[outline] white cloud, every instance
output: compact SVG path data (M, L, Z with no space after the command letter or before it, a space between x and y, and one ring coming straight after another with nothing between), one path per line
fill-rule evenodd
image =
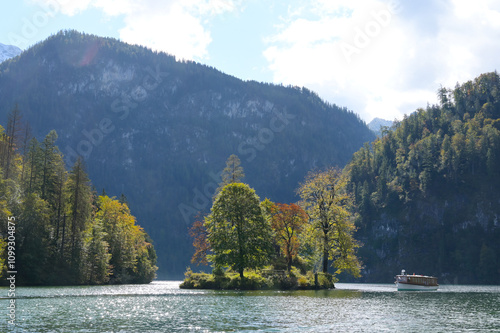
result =
M211 41L210 33L205 27L206 23L211 17L235 10L239 0L145 0L141 1L133 0L32 0L45 5L52 4L57 7L59 12L71 16L91 8L98 8L108 15L113 16L123 15L125 26L120 32L120 38L125 42L147 46L155 50L164 51L184 59L204 59L207 55L207 48Z
M204 28L198 19L185 10L186 9L177 4L173 4L167 14L129 16L125 19L126 27L120 31L121 39L129 43L146 45L156 50L161 50L176 55L176 57L186 59L203 58L207 56L207 48L211 40L210 34Z
M56 12L60 12L66 15L72 16L81 11L87 9L92 0L73 0L75 1L69 0L31 0L34 2L51 9L51 11Z
M410 4L400 4L395 1L365 0L355 1L341 0L337 1L318 0L312 1L308 13L301 7L301 14L290 16L275 34L267 39L268 47L264 52L275 82L305 86L318 92L320 96L334 103L351 108L369 122L374 116L388 119L401 118L403 114L436 102L436 92L440 84L451 87L458 81L470 80L481 73L495 70L498 63L494 56L500 53L500 45L494 41L500 39L500 6L493 0L462 1L454 0L437 5L432 2L419 4L420 8L409 8Z

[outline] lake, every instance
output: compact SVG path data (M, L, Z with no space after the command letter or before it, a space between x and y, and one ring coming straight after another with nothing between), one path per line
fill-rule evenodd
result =
M188 332L192 331L209 332L391 332L397 331L416 332L500 332L500 286L468 286L442 285L437 292L397 292L393 284L337 284L337 289L326 291L240 291L181 290L178 286L180 282L158 281L148 285L57 287L17 287L15 328L8 323L8 288L0 288L0 332Z

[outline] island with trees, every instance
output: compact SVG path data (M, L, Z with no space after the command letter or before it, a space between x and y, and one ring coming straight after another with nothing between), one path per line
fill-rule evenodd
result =
M192 262L212 266L212 273L194 273L189 267L180 288L207 289L331 289L337 281L336 275L345 272L357 277L361 274L361 263L355 254L359 244L353 236L355 230L352 211L351 198L345 190L346 180L338 169L329 169L318 172L311 172L296 191L302 200L297 204L274 203L268 199L262 201L250 186L242 182L244 175L239 158L231 154L222 173L222 182L214 197L210 213L196 221L190 229L195 249ZM330 262L335 270L334 275L328 272Z

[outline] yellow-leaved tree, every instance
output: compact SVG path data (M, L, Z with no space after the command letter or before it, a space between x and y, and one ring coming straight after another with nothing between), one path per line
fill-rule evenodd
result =
M103 247L108 246L110 256L109 260L110 274L110 279L115 283L146 283L151 281L155 276L156 268L156 255L152 245L151 240L141 227L135 224L136 220L125 203L121 203L116 199L101 195L98 199L98 210L96 214L96 218L102 226L98 227L98 230L92 231L95 236L102 232L102 241L106 242L95 248L101 252Z
M349 195L345 190L346 180L339 169L330 168L324 171L318 172L312 172L308 174L304 182L297 191L302 200L301 204L309 216L310 222L309 229L317 238L322 247L323 256L322 261L322 273L328 273L328 261L333 260L332 264L336 269L335 275L344 272L349 273L355 277L359 277L362 265L356 255L356 250L360 246L353 236L355 228L350 211L350 206L352 201Z

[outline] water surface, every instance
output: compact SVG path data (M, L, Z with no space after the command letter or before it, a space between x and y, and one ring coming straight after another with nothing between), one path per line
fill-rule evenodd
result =
M397 331L416 332L500 332L500 286L441 286L437 292L398 292L393 285L361 284L337 284L337 290L319 291L232 291L182 290L178 288L179 282L158 281L147 285L60 287L31 287L17 288L15 328L7 323L8 289L0 287L0 331L25 332L261 332L393 332Z

